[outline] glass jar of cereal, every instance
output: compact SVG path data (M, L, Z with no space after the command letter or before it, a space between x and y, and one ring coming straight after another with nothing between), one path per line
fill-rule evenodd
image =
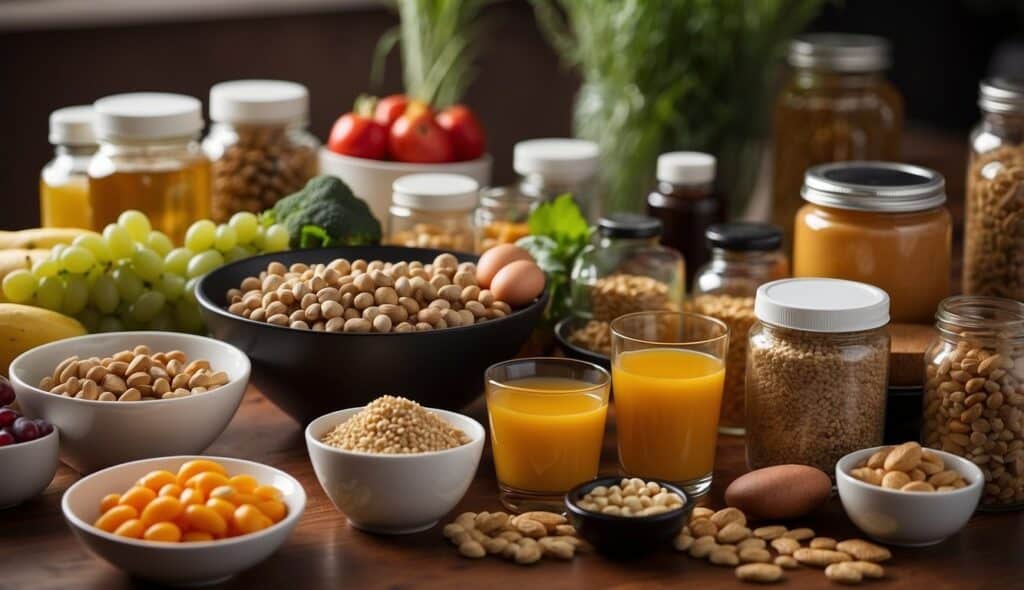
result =
M436 174L414 174L401 177L393 183L392 203L389 212L387 243L400 246L440 249L461 252L471 252L475 244L473 213L479 199L479 184L467 175Z

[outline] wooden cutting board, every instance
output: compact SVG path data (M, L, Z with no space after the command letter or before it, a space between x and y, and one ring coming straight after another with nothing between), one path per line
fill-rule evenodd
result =
M889 382L891 386L923 386L924 374L923 358L925 350L937 333L933 325L927 324L889 324L887 328L891 337L890 369Z

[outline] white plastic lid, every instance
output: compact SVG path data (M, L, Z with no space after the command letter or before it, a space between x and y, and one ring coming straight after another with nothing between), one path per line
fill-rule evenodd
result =
M394 205L415 209L437 211L470 210L477 206L479 194L479 183L471 177L455 174L427 173L402 176L395 180L392 186L393 191L392 200Z
M789 278L766 283L758 288L755 301L755 314L758 319L769 324L803 331L837 333L863 331L881 327L889 323L889 295L878 287L854 281L825 278Z
M114 95L99 99L93 105L96 113L95 126L97 136L104 139L114 138L131 139L155 139L192 136L198 133L203 127L203 121L200 101L192 97L178 94L145 92Z
M577 139L547 138L522 141L514 144L513 164L514 170L520 175L536 174L557 182L569 184L581 182L593 176L597 172L599 152L598 145L594 142Z
M96 145L96 140L93 126L94 118L94 110L92 106L83 105L61 108L51 113L49 119L49 142L54 145Z
M309 97L306 87L295 82L274 80L237 80L215 84L210 90L209 103L210 119L217 122L238 123L276 123L307 118Z
M680 151L667 153L660 155L657 161L657 180L663 182L674 184L707 184L714 180L716 169L716 158L712 155L700 152L690 151Z

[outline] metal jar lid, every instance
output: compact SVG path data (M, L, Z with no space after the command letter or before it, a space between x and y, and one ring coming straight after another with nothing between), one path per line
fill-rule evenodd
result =
M807 170L801 196L808 202L824 206L850 210L893 213L921 211L940 207L946 199L944 178L939 173L924 167L898 163L869 161L852 161L818 165Z
M1024 80L1018 80L1003 78L990 78L980 82L978 106L984 111L994 113L1024 113Z
M814 33L795 37L790 43L788 55L788 63L794 67L846 73L873 72L886 69L890 63L889 43L881 37L868 35L837 33Z

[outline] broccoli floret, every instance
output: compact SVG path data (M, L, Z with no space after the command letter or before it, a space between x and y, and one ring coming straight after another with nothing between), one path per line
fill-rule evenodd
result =
M347 185L338 178L324 175L312 178L303 189L278 201L273 208L264 212L263 219L266 224L276 223L284 225L289 232L291 248L374 245L380 243L382 236L381 226L364 201L355 196Z

